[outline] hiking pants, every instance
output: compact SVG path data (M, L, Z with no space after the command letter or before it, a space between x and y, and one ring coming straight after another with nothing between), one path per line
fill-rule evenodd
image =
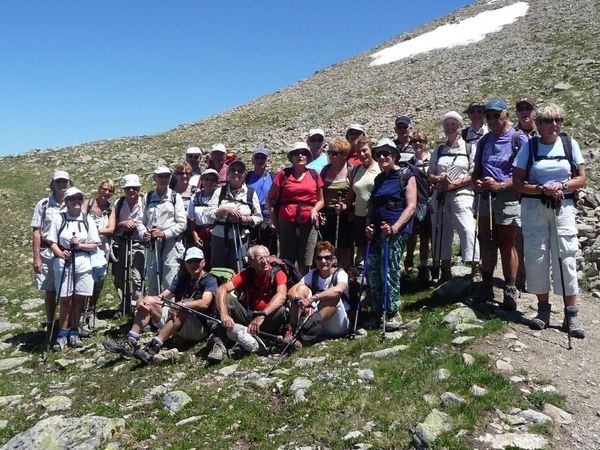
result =
M157 286L157 270L155 252L150 245L147 248L146 261L148 269L148 295L159 295L163 289L168 288L178 272L180 265L180 260L183 256L185 249L181 239L173 238L168 239L159 239L154 242L158 249L159 262L160 266L161 282L162 286Z
M131 249L132 253L131 260L130 276L132 289L132 300L136 301L143 297L142 286L142 280L144 271L145 257L145 248L142 242L132 241ZM126 245L126 240L116 235L114 239L118 246L118 253L117 255L118 261L112 264L113 281L115 289L123 295L125 292L126 266L127 262Z
M378 233L374 238L371 245L368 263L368 274L371 291L371 307L374 312L379 313L383 312L384 295L383 283L387 284L388 299L387 300L387 311L391 316L398 312L400 304L400 287L401 273L400 264L407 240L411 235L407 233L397 233L392 236L389 241L389 256L387 274L387 279L384 280L385 266L384 255L385 239L382 233Z

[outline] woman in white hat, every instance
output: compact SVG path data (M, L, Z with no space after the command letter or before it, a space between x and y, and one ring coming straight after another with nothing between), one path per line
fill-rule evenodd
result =
M93 219L83 213L82 208L84 197L83 193L75 187L70 187L65 193L65 203L66 211L54 216L46 238L55 257L53 262L55 287L60 299L59 331L53 349L59 352L68 346L75 348L82 347L78 328L81 311L86 296L92 296L94 284L92 276L92 270L90 252L95 251L99 243L100 239L96 225Z
M439 265L441 260L441 277L439 281L444 282L451 278L452 245L454 229L458 232L460 240L463 261L472 264L479 264L479 250L478 245L475 241L475 222L473 218L473 200L474 196L471 178L475 149L461 138L461 130L463 126L463 119L457 112L451 111L443 115L441 122L447 140L433 151L428 171L428 178L434 189L431 214L434 267L433 279L439 279Z
M200 178L200 182L188 208L188 228L190 229L192 245L203 250L205 257L205 262L206 270L210 270L212 267L210 255L211 253L211 231L214 225L214 219L207 213L211 208L209 202L213 195L218 185L219 174L216 170L208 168L202 174Z

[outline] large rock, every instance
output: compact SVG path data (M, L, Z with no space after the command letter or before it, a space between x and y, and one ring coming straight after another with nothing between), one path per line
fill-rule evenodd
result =
M545 403L543 409L543 413L552 418L556 422L565 425L571 424L573 421L572 415L569 413L551 404Z
M530 433L510 433L494 435L488 433L485 435L477 438L478 441L487 444L485 448L496 449L504 449L509 446L510 446L524 450L534 450L548 447L548 440L541 436Z
M16 324L7 322L0 322L0 334L1 334L5 332L21 328L21 325Z
M290 391L293 393L296 403L302 402L306 400L305 394L312 384L312 381L306 378L302 377L296 377L293 381L290 387Z
M163 404L172 414L176 413L185 407L189 403L192 401L192 400L186 392L178 390L180 391L175 391L169 392L164 396L163 400Z
M28 361L29 357L14 357L12 358L1 359L0 362L0 371L4 371L12 369L18 367L22 365L27 361Z
M409 346L403 345L399 345L397 346L391 347L376 351L372 352L366 352L361 354L359 358L366 358L370 357L379 358L384 358L395 354L404 350Z
M15 436L3 446L2 450L60 449L89 450L103 448L107 442L123 431L125 427L125 421L120 418L116 419L92 415L84 416L80 418L74 417L64 417L59 415L47 418L39 422L28 430Z
M452 426L451 417L445 413L436 409L433 409L421 424L420 422L415 428L413 435L413 439L417 448L421 449L430 448L435 441L442 433L452 431Z
M22 310L26 310L27 311L35 309L44 305L44 299L38 298L31 298L29 299L23 300L23 301L20 306Z
M471 308L464 306L466 307L460 307L455 309L446 315L442 320L444 324L453 328L457 325L467 323L472 323L476 322L477 318L475 312Z
M70 409L72 403L71 399L65 396L55 396L42 400L41 405L49 412L64 411Z
M519 412L519 415L529 422L536 424L541 424L549 422L552 422L552 418L549 416L541 412L529 409Z

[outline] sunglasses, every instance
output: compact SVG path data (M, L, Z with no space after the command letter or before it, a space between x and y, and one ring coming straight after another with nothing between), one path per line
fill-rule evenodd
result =
M330 156L336 157L340 155L342 153L339 151L331 150L326 153Z
M358 130L350 130L345 134L348 136L358 136L363 134L364 133Z
M163 179L171 178L170 177L172 176L169 174L159 174L155 176L158 178Z
M296 157L303 156L308 158L310 156L310 152L304 151L294 151L290 153L291 157Z
M190 176L193 174L190 172L175 172L175 175L178 176L187 175L185 176Z
M253 158L258 159L262 159L266 160L267 158L267 156L262 154L257 154L253 156L255 157Z
M323 142L324 140L324 138L320 137L311 137L310 139L309 137L309 142Z
M83 197L81 196L72 196L74 197L70 197L66 200L75 202L79 203L82 203L83 201Z
M139 191L140 189L140 187L136 187L128 186L129 187L124 187L125 192L126 191L128 190Z
M203 183L209 182L213 183L217 183L218 181L219 180L215 177L203 177L202 180Z
M485 111L485 109L483 108L472 108L466 113L469 114L483 114Z
M315 260L319 261L323 260L328 261L332 261L333 259L333 255L316 255L315 258Z
M488 120L496 120L500 118L501 114L502 113L498 111L495 111L491 112L486 112L485 114L485 118Z
M403 124L398 124L400 125L396 125L395 128L396 130L400 130L404 131L408 129L408 127L407 126Z
M391 151L387 150L381 150L374 153L375 158L383 157L385 158L389 157L392 153Z
M199 159L201 156L202 155L194 154L187 154L186 157L188 159Z
M417 145L425 144L427 141L422 140L418 139L414 140L412 140L411 139L410 144Z
M545 124L550 124L555 123L561 125L564 121L565 120L561 117L557 118L545 118L541 119L541 122Z

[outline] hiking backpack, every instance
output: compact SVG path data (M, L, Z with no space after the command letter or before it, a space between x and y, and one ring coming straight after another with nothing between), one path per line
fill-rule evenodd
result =
M405 192L409 179L410 179L409 172L413 174L416 182L417 200L416 210L414 216L418 222L422 222L426 218L429 205L431 201L429 180L426 174L421 170L411 163L407 163L408 167L403 170L400 179L401 190Z
M147 210L151 203L161 203L159 202L151 202L151 198L152 194L155 191L150 191L146 194L145 203L146 208ZM176 198L177 192L173 190L172 189L170 201L175 209L176 202Z
M252 187L247 186L246 202L240 200L232 199L227 199L229 200L249 206L252 216L255 212L253 201L253 196L255 191ZM226 185L222 187L219 195L218 202L218 206L220 206L222 202L226 199L227 193L227 186L230 184L226 184Z

